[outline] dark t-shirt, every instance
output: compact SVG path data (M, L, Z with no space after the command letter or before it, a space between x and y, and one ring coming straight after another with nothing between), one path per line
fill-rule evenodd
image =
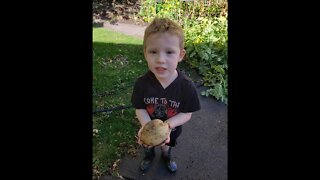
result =
M178 71L178 76L169 86L164 89L153 73L149 70L146 74L139 78L137 80L134 87L132 96L131 101L134 108L139 109L146 109L151 119L157 119L166 120L174 116L180 112L185 113L194 112L200 109L200 105L196 89L192 81L182 72Z

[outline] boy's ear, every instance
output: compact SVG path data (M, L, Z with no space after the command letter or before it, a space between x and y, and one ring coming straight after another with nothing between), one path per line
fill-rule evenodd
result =
M183 59L186 53L185 49L180 49L179 60L180 63Z

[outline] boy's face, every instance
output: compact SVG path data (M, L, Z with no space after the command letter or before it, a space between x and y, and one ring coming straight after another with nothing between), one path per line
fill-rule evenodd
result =
M154 73L157 79L167 80L173 77L176 71L177 65L183 58L185 54L185 50L180 48L179 43L179 39L176 35L172 35L168 33L156 33L149 36L146 41L146 47L144 51L144 55L147 61L150 71Z

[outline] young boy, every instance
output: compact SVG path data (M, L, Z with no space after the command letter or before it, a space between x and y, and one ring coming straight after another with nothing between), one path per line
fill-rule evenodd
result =
M177 172L177 164L172 160L171 153L171 148L176 145L176 141L182 131L182 125L190 120L192 113L200 109L200 105L195 87L192 81L184 74L177 70L178 63L182 61L186 52L184 49L184 34L182 28L174 22L166 18L155 18L151 24L146 28L143 41L144 55L148 65L149 71L144 75L136 80L131 100L136 111L136 115L142 126L138 134L139 139L137 143L142 144L140 140L140 132L144 125L151 120L156 119L160 119L167 122L171 132L164 144L160 145L162 152L162 157L165 162L170 172ZM148 169L155 155L154 147L148 147L144 145L145 156L140 165L140 169L144 171Z

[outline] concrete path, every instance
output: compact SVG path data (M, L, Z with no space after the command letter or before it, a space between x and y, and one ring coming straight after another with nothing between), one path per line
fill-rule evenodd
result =
M144 33L146 26L141 26L132 24L128 24L119 22L111 24L108 22L106 22L102 25L107 29L115 31L120 32L127 35L133 36L138 38L143 39Z

